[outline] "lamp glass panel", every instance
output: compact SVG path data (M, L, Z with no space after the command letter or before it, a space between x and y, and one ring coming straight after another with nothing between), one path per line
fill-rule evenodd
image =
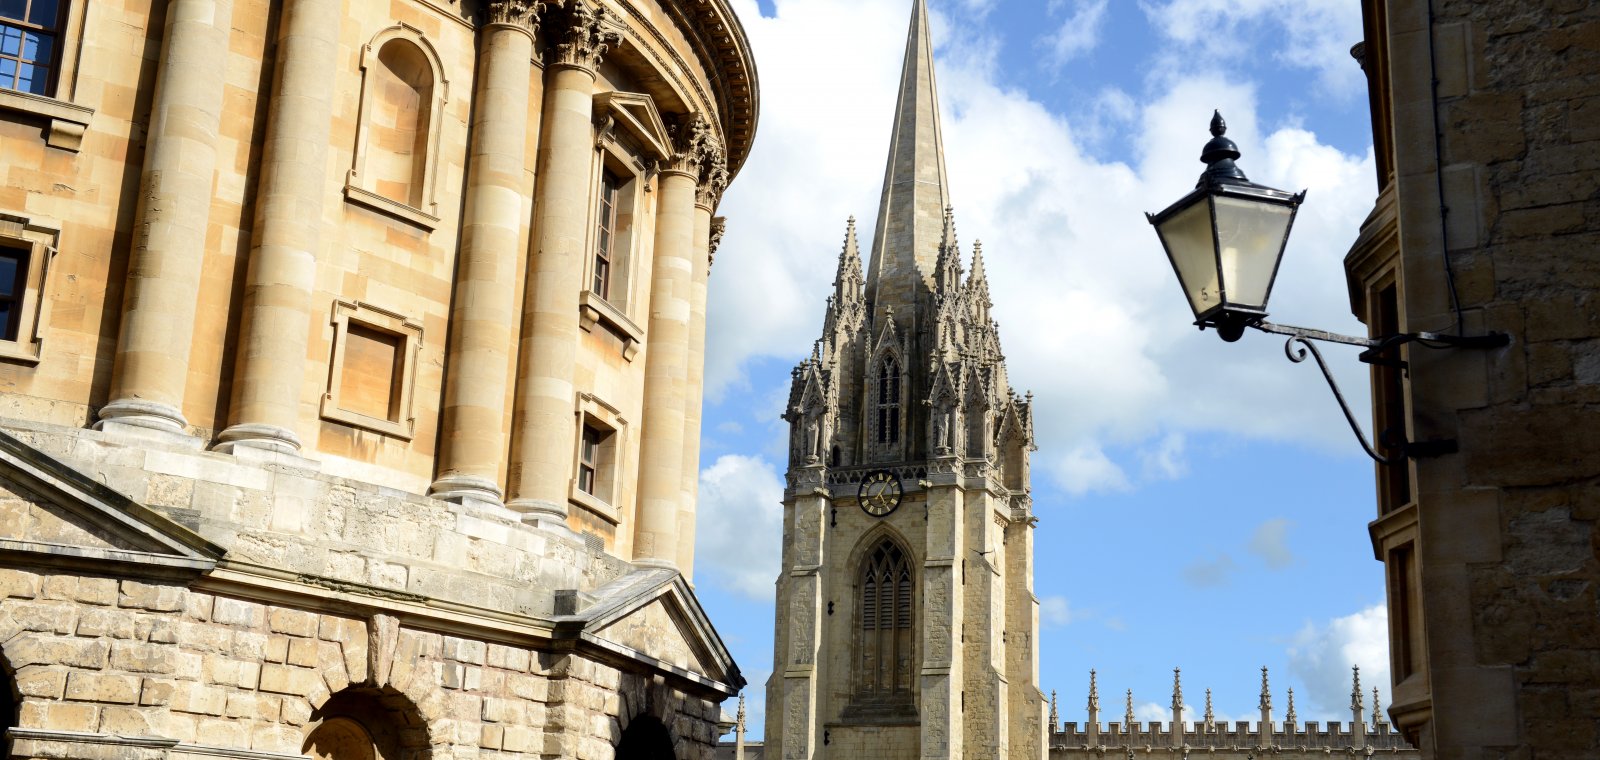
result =
M1169 217L1158 226L1158 232L1166 246L1186 295L1196 316L1221 303L1209 204L1203 199Z
M1228 302L1233 305L1264 310L1275 271L1284 246L1293 211L1292 206L1222 196L1214 197L1220 263Z

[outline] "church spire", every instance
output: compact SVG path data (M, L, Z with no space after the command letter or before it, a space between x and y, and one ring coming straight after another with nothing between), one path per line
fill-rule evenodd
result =
M846 235L839 259L835 282L835 303L842 305L855 301L861 295L862 281L861 260L857 238L855 216L849 216L847 223Z
M867 294L880 315L888 304L911 305L931 286L943 232L944 212L949 200L926 0L914 0L883 187L867 277Z

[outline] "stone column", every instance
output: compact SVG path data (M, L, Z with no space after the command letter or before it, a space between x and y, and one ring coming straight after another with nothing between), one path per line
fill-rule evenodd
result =
M110 422L182 433L188 424L182 413L207 234L224 85L220 72L226 66L233 0L173 0L167 12L135 222L136 231L125 294L110 403L99 411L101 429Z
M554 32L559 37L549 69L543 114L533 253L529 263L523 312L511 472L513 496L508 506L524 514L525 521L564 527L566 522L568 482L572 474L576 446L574 373L579 326L579 298L588 250L585 244L592 198L590 179L594 147L592 120L594 80L601 57L619 35L605 28L605 10L581 0L572 0Z
M324 0L289 0L283 11L278 41L275 80L269 111L245 289L229 427L219 435L218 451L252 448L295 454L303 446L296 432L306 374L311 292L314 286L324 205L333 197L326 164L334 94L328 77L338 69L337 40L343 14L342 5Z
M529 203L523 192L530 130L537 136L539 123L528 116L531 99L542 96L543 78L534 74L534 36L545 5L537 0L495 0L487 6L487 21L480 35L479 66L460 253L444 399L438 478L429 489L434 497L453 501L476 500L501 505L500 468L508 450L504 429L513 353L513 330L518 316L515 275L519 259L521 230Z
M682 156L660 175L657 207L648 330L638 493L633 554L634 563L677 568L680 555L680 521L686 396L695 391L687 383L692 272L695 253L694 237L697 167L692 155Z
M695 217L695 248L690 294L689 355L687 367L687 398L683 439L679 528L680 548L678 567L686 578L692 578L694 563L701 425L703 410L707 291L710 265L721 236L724 220L720 217L711 218L711 208L697 202Z

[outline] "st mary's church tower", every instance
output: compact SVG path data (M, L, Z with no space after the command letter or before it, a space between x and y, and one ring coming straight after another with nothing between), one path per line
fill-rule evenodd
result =
M1019 397L1009 385L980 244L966 258L958 243L945 169L926 0L914 0L880 206L865 268L853 219L848 223L820 340L795 370L785 416L792 429L786 485L782 567L777 583L775 662L767 693L766 752L774 758L1044 758L1045 700L1038 687L1038 604L1032 592L1033 542L1028 460L1033 447L1031 398Z

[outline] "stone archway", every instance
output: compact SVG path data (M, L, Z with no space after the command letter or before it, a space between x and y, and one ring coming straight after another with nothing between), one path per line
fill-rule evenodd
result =
M431 753L425 722L410 699L393 689L366 687L351 687L336 693L314 711L301 753L316 760L429 760Z
M630 722L627 729L623 732L616 751L616 760L675 760L674 743L671 735L666 727L658 718L648 715L639 715Z

